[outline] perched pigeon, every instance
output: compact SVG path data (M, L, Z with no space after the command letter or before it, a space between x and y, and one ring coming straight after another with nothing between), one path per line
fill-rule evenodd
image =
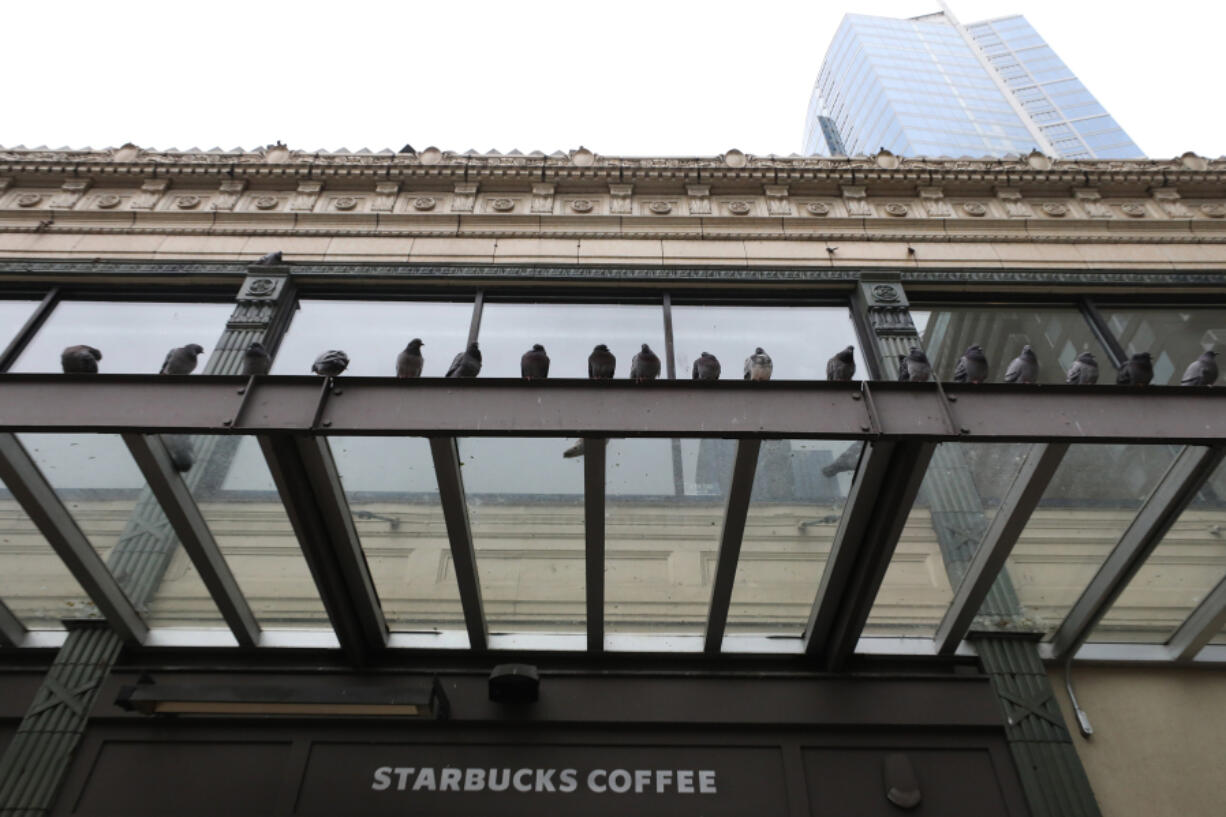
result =
M605 344L597 344L588 359L588 373L590 379L610 379L614 376L616 361L615 357Z
M269 373L272 361L270 356L262 343L256 341L249 344L244 354L243 375L264 375Z
M549 370L550 360L543 345L535 343L532 348L521 356L521 374L524 379L547 379Z
M482 356L477 342L471 342L465 351L456 355L447 371L445 376L449 378L475 377L479 374L482 364Z
M1036 355L1030 345L1024 345L1021 354L1010 363L1005 376L1005 382L1012 383L1035 384L1038 380L1039 367Z
M1117 376L1117 384L1144 386L1149 384L1153 377L1152 355L1148 352L1143 352L1132 355L1131 359L1122 366Z
M826 372L828 381L850 381L854 375L856 368L854 360L854 346L849 346L845 349L835 354L827 363Z
M275 251L265 255L252 264L255 266L268 266L281 265L283 262L283 255L282 251Z
M398 355L396 361L396 377L404 379L421 377L424 362L421 352L423 341L419 338L414 338L409 343Z
M765 381L770 379L773 369L773 363L770 357L761 347L757 347L752 355L746 358L744 365L744 379L756 381Z
M197 364L197 357L205 350L199 344L189 344L185 346L173 348L167 354L159 374L188 375L195 369Z
M1213 386L1218 376L1218 367L1215 360L1216 352L1209 350L1202 352L1199 358L1191 363L1185 371L1181 380L1181 384L1187 386Z
M62 369L64 373L87 373L92 374L98 372L98 361L102 359L102 353L96 348L86 345L73 345L64 349L61 356Z
M987 360L982 347L976 344L968 347L956 366L953 378L955 382L978 384L985 382L988 378L989 368Z
M932 379L933 374L930 362L920 347L912 346L905 357L900 356L900 380L911 382L926 382ZM901 374L905 370L906 374L905 379Z
M189 471L194 463L194 447L190 436L179 434L165 434L162 438L175 470L181 473Z
M1085 352L1080 355L1068 370L1066 376L1066 383L1070 384L1091 385L1097 383L1099 375L1099 368L1093 353Z
M856 471L863 448L863 442L857 441L851 445L831 463L821 468L823 475L827 477L833 477L842 472Z
M659 358L645 342L641 347L641 351L635 354L631 362L630 378L638 382L657 379L661 370L661 363Z
M312 372L325 377L336 377L343 373L351 361L345 352L338 350L329 350L318 356L312 366Z
M909 369L907 363L908 355L899 354L898 357L898 382L909 382L910 378Z
M721 365L715 356L705 351L694 362L692 368L692 379L697 380L718 380L721 373Z

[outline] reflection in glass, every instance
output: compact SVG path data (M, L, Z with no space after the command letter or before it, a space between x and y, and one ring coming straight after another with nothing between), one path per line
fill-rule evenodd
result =
M13 372L57 372L61 371L60 354L66 346L86 343L104 353L99 368L100 373L158 373L169 349L191 343L200 344L207 351L198 362L197 374L201 371L216 338L220 335L233 308L232 304L212 303L83 301L66 301L58 304L12 368Z
M13 339L38 306L39 301L33 300L0 300L0 350L4 349Z
M88 617L98 614L96 608L22 508L6 489L0 488L0 598L29 630L63 629L62 619Z
M672 311L678 379L690 379L693 361L705 351L715 355L722 365L722 379L742 379L744 359L761 346L772 358L774 379L825 379L825 365L830 356L850 345L858 345L848 309L844 307L797 307L673 306ZM866 376L862 355L857 351L858 380Z
M482 377L521 377L520 357L537 342L544 345L550 358L550 378L588 378L587 360L595 345L605 343L617 358L616 378L628 377L631 361L643 343L648 343L663 361L666 354L663 327L663 314L661 305L613 304L505 303L487 302L483 309L479 339L483 355Z
M424 438L396 437L331 437L329 443L385 617L392 631L464 630L464 618L429 445Z
M808 440L770 440L762 444L727 621L727 632L800 636L805 629L862 448L859 442ZM735 441L706 441L728 446L730 456L735 451Z
M1102 307L1101 311L1111 330L1129 355L1147 351L1153 356L1154 385L1178 385L1186 367L1204 351L1215 350L1220 354L1226 351L1222 343L1226 340L1226 309L1213 309L1176 307L1154 308L1124 308ZM1220 361L1218 366L1226 366L1226 361Z
M485 609L491 631L545 630L552 632L584 632L586 628L585 597L584 458L563 459L566 441L558 439L471 438L459 440L465 490Z
M318 355L330 349L345 350L351 361L346 374L352 376L394 376L396 355L415 337L423 339L423 377L442 377L454 356L465 349L473 309L471 302L365 301L303 299L279 348L271 370L272 374L310 374L312 364Z
M1024 345L1030 345L1039 360L1039 383L1063 383L1068 369L1080 354L1088 351L1095 355L1100 367L1100 382L1114 382L1114 373L1109 355L1093 333L1079 310L1073 307L1051 306L1004 306L977 304L943 306L911 311L927 355L942 380L951 381L958 361L969 346L977 344L983 347L991 368L990 381L1002 383L1010 362L1019 355Z
M1221 491L1226 487L1226 464L1216 469L1209 483L1209 490L1202 490L1182 513L1089 636L1088 641L1109 642L1132 641L1164 643L1226 573L1226 502Z

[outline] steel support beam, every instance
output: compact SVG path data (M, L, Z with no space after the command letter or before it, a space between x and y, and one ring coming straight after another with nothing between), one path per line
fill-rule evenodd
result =
M1189 615L1172 636L1167 645L1171 655L1176 661L1192 661L1208 643L1226 627L1226 578L1225 576Z
M1050 642L1054 660L1062 662L1075 653L1183 511L1194 498L1226 455L1226 447L1208 448L1189 446L1183 449L1154 488L1113 550L1055 632Z
M172 463L164 442L160 436L125 433L122 438L141 470L149 486L223 617L241 647L255 647L259 640L260 626L189 490Z
M26 629L18 617L0 599L0 646L18 646L24 639Z
M840 670L854 650L877 594L935 447L933 443L877 441L867 443L845 505L804 636L805 653L819 657L828 670Z
M354 664L364 664L387 645L388 629L326 438L283 435L260 436L260 444L276 485L342 649Z
M141 643L147 634L147 626L110 571L15 435L0 432L0 478L105 618L112 629L128 643Z
M605 562L605 515L607 440L600 438L584 438L584 495L586 620L587 626L587 648L589 652L602 652L604 648Z
M456 439L448 437L433 437L429 439L446 527L471 649L486 650L489 645L488 627L484 611L476 559L461 472Z
M704 652L718 654L721 650L753 487L761 444L760 440L745 439L738 441L730 486L726 502L715 577L713 583L704 644Z
M968 631L1012 549L1069 448L1069 443L1036 444L1032 447L980 542L945 615L937 629L934 638L939 654L952 655Z

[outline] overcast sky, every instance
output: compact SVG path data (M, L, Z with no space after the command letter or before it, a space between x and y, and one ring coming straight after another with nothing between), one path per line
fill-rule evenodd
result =
M845 11L907 17L939 10L936 0L746 0L736 1L630 0L605 4L574 2L279 2L212 0L208 2L6 3L0 63L7 81L0 105L0 145L99 147L131 142L151 148L254 148L280 140L297 149L437 147L455 150L566 150L582 145L605 155L715 155L733 147L755 154L799 152L806 104L822 57ZM1226 154L1226 104L1222 96L1222 32L1226 30L1226 3L1216 0L1116 3L1082 0L952 0L952 10L966 23L1022 12L1149 156L1170 158L1189 150L1214 157Z

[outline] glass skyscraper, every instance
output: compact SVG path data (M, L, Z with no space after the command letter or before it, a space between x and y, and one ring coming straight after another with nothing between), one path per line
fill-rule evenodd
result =
M874 153L883 147L898 155L959 156L1023 154L1036 148L1049 155L1066 158L1140 158L1143 153L1022 16L1012 16L963 26L945 12L904 20L851 14L844 17L821 66L806 116L803 150L809 154L850 155Z

